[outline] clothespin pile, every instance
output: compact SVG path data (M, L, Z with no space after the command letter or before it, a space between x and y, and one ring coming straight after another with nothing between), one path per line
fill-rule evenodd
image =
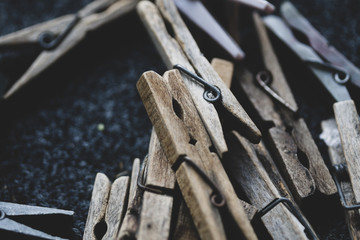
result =
M130 177L122 174L112 184L105 174L99 173L96 177L83 239L318 239L317 234L301 208L303 203L319 195L326 199L338 193L345 212L350 233L353 239L359 239L360 165L358 161L360 154L360 121L350 89L360 87L360 71L338 51L329 45L325 39L288 1L280 7L281 17L271 15L262 17L255 10L251 16L257 39L256 45L259 50L258 63L255 70L246 64L237 64L247 57L238 42L238 29L233 27L230 32L235 35L232 39L199 0L158 0L154 3L146 0L96 0L74 15L65 16L0 38L0 46L33 43L41 43L44 50L28 70L11 88L3 87L5 100L59 59L84 38L87 32L94 30L132 10L136 10L165 64L169 70L161 75L153 71L144 72L137 83L137 89L153 126L148 153L141 164L139 159L135 159ZM330 160L323 158L301 114L269 37L267 29L283 42L315 76L336 102L334 106L334 119L323 121L322 126L324 131L321 137L329 147ZM235 63L216 58L210 63L204 56L178 11L202 30L223 48ZM264 0L232 0L233 4L241 4L268 13L274 12L274 5ZM293 33L294 29L307 37L309 45L299 41Z
M359 236L358 205L348 206L349 201L358 202L360 190L356 157L360 155L358 115L347 89L358 85L359 70L325 40L289 2L284 3L280 10L283 17L269 16L262 17L254 11L252 18L258 42L256 43L260 53L258 71L249 70L246 65L236 66L231 62L215 58L210 64L201 51L178 11L223 46L235 62L240 61L246 56L237 43L225 33L200 1L157 0L155 4L145 0L138 3L136 9L149 34L168 69L162 76L152 71L146 72L138 79L137 88L153 126L149 150L140 171L139 160L135 160L130 181L124 176L115 181L110 191L110 183L101 183L102 175L97 175L84 239L95 239L96 227L104 218L108 227L116 226L118 232L110 231L116 239L280 239L319 239L316 233L301 209L302 203L320 194L329 198L338 193L347 214L349 229L354 240ZM288 46L311 70L338 103L333 105L343 147L338 140L329 149L334 168L329 170L304 120L299 114L298 107L272 45L266 27ZM122 179L121 203L116 211L116 225L109 220L113 188ZM275 8L266 1L238 1L269 13ZM295 28L309 38L309 46L297 40L291 33L291 28ZM248 115L235 96L240 89L252 114ZM323 123L323 128L336 132L333 119ZM97 186L107 186L104 195L98 196ZM101 213L95 214L93 209L96 204L101 204ZM350 175L351 183L337 174ZM333 133L330 140L339 139Z

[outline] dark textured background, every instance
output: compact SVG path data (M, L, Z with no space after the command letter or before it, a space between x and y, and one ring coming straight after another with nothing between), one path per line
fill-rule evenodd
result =
M18 94L10 101L0 105L0 200L42 206L61 208L75 211L74 226L74 239L80 239L85 223L94 179L97 172L103 172L113 180L117 173L130 169L132 160L136 157L143 158L147 151L151 126L134 85L144 70L154 70L160 73L165 72L165 67L135 13L132 13L94 33L89 34L88 38L57 64ZM360 4L358 0L331 1L327 0L292 1L298 8L330 41L334 45L356 64L360 66L360 35L359 16ZM2 0L0 4L0 36L43 21L69 13L74 13L90 1ZM290 64L287 59L288 54L278 43L282 62L297 99L301 104L300 109L320 147L324 154L324 147L316 135L320 132L320 119L331 116L331 103L324 92L320 90L311 76L298 74L297 62ZM313 202L304 205L304 211L310 215L312 223L322 239L349 239L344 220L336 198L325 198L317 197ZM0 49L0 77L13 81L19 77L40 51L36 46L30 46L17 51ZM207 57L214 55L208 43L203 49ZM106 130L98 131L97 124L104 124ZM277 5L281 1L271 1ZM251 44L246 44L251 50Z

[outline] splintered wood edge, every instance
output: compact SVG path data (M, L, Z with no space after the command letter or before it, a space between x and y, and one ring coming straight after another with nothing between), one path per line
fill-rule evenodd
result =
M83 238L85 240L96 240L95 231L95 226L103 220L105 216L109 196L111 187L111 183L105 174L99 173L96 176L91 199L88 215L85 227Z
M351 182L354 192L356 201L360 202L360 143L360 127L359 116L356 110L355 103L351 100L346 101L338 102L333 105L336 120L340 135L341 141L348 170Z

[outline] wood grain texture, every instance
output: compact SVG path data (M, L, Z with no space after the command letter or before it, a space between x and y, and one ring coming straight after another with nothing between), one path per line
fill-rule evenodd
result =
M295 142L298 147L306 156L308 160L309 164L308 169L313 179L314 179L317 190L324 194L329 195L335 194L337 191L335 184L330 174L329 170L325 164L323 159L317 147L305 122L301 117L293 122L293 129L291 134Z
M228 88L230 88L232 82L234 69L234 66L232 62L217 58L213 58L211 64L214 69L219 75ZM257 208L243 200L239 199L239 200L244 208L249 220L253 219L253 218L257 211Z
M92 194L88 215L85 227L83 238L85 240L96 240L95 231L95 226L99 223L104 219L108 202L111 187L111 183L105 174L99 173L96 176Z
M148 1L141 1L137 7L137 11L156 47L168 69L172 69L174 64L179 64L191 72L195 73L194 69L183 52L177 41L171 36L169 34L166 29L165 24L158 10L155 5ZM211 134L212 139L217 150L220 155L225 152L227 152L227 148L220 120L214 105L206 101L203 97L204 88L186 75L182 73L182 78L191 93L191 96L206 127Z
M201 52L190 32L181 18L173 1L171 0L157 0L156 3L164 18L167 22L171 24L176 39L190 62L196 70L196 71L203 79L216 86L221 90L222 98L222 105L225 109L239 126L241 133L251 141L255 143L259 142L261 138L261 133L232 93L226 86ZM204 115L202 119L204 120Z
M264 92L260 87L256 85L255 80L255 76L248 70L244 68L239 68L236 74L239 84L241 88L245 93L252 104L256 111L264 122L268 125L272 126L274 125L285 129L281 114L277 110L276 105L273 101L271 97Z
M152 239L165 240L169 239L170 233L172 210L173 212L173 197L149 192L145 192L144 194L138 234L138 239ZM155 131L153 129L151 137L146 167L146 181L145 185L148 187L156 186L158 188L174 189L176 180L175 178L175 174L171 168L171 166L166 157L164 152L161 147L160 143Z
M223 82L225 83L226 87L230 89L232 81L234 66L232 62L223 59L217 58L213 58L211 62L211 65L217 73Z
M222 191L227 202L228 208L245 238L250 239L256 239L254 232L240 203L218 158L210 152L211 142L183 82L179 81L180 75L176 69L165 73L163 78L153 72L144 73L140 79L137 85L139 92L149 116L153 124L166 155L169 161L173 164L182 156L187 156L209 176ZM181 164L176 173L176 177L186 203L189 208L195 224L201 238L210 239L225 239L225 234L220 214L217 208L212 205L209 198L210 190L209 188L189 164L185 162Z
M253 12L253 18L259 41L259 46L261 54L265 68L271 72L273 80L270 84L270 87L290 105L291 105L293 109L297 110L298 108L296 102L282 70L267 33L266 28L260 16L257 12Z
M347 101L338 102L333 105L335 117L339 132L342 146L348 170L356 201L356 202L360 202L360 142L360 126L359 117L354 103L351 99Z
M330 119L322 122L321 124L323 132L321 135L323 135L325 141L328 146L329 155L330 159L332 165L342 164L346 164L345 156L342 149L341 142L340 138L335 119ZM350 235L353 240L360 239L360 216L359 211L348 211L344 210L346 220ZM344 194L347 204L351 205L356 202L354 194L351 183L347 181L341 181L340 185Z
M140 170L140 159L135 159L133 163L130 184L129 196L128 200L127 209L116 239L135 239L137 232L139 224L139 216L140 216L143 192L140 188L137 187L137 183Z
M288 133L276 127L272 127L274 128L269 129L269 139L271 148L280 171L285 179L293 194L296 199L300 200L313 194L316 188L315 183L309 172L300 162L298 158L298 150L297 146L294 141Z
M225 165L248 198L253 205L259 209L264 207L274 199L281 197L281 196L259 160L254 146L244 138L234 131L227 139L229 146L229 159L225 160ZM304 228L289 211L285 206L279 205L264 216L262 220L269 233L273 239L307 239L307 238L304 232Z
M116 239L122 220L125 214L127 203L126 198L128 194L129 182L129 176L122 176L115 180L111 187L110 193L106 210L105 218L105 222L107 226L107 230L105 234L102 239L104 240L109 239Z
M6 99L13 95L17 91L33 79L37 77L56 62L67 53L75 46L83 40L87 36L88 32L93 31L131 11L131 10L135 9L137 2L136 0L122 0L112 4L109 8L102 12L97 14L90 15L84 18L80 21L60 44L60 45L51 51L42 51L36 59L21 77L4 95L3 98Z
M174 240L198 240L200 239L199 234L198 234L193 221L190 214L189 210L186 205L183 199L180 203L179 211L178 211L175 229L172 238Z

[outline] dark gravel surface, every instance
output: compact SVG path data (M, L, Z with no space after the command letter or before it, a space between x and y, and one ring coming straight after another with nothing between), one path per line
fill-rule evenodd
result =
M113 180L116 174L124 170L130 170L133 159L137 157L143 158L146 154L150 136L151 126L135 87L136 82L144 71L151 70L163 73L165 68L156 50L135 13L131 13L115 22L89 35L87 39L53 67L9 101L0 105L0 200L26 204L59 208L72 210L76 212L73 225L74 239L80 239L84 228L94 179L97 172L103 172ZM358 13L360 3L356 0L332 1L328 0L302 1L293 1L298 8L329 40L335 46L357 65L360 65L360 21ZM74 1L68 0L56 1L34 0L1 0L0 5L0 36L68 13L74 13L89 2L89 0ZM317 136L320 131L320 120L331 116L331 103L312 77L297 74L297 65L289 63L286 52L275 40L275 45L279 46L281 60L300 106L301 113L305 118L323 153L325 148ZM310 202L304 204L304 210L311 218L312 223L322 239L349 239L343 215L335 198L317 197ZM41 50L35 46L15 50L0 49L0 76L13 83L24 71ZM205 55L209 57L212 53L208 54L205 46ZM277 5L281 1L271 1ZM103 124L104 130L100 129Z

